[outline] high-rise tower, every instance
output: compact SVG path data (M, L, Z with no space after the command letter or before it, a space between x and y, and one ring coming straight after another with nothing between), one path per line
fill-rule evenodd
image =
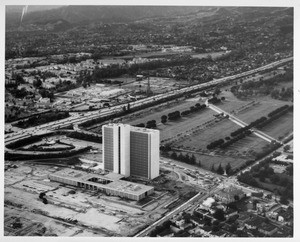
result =
M143 128L133 127L129 125L121 124L110 124L102 126L103 142L103 154L104 169L126 176L134 176L152 179L159 175L159 131L157 130Z

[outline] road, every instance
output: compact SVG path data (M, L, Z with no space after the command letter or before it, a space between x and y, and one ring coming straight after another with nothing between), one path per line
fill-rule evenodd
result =
M206 195L202 193L204 192L200 192L198 193L186 202L181 205L172 211L149 226L134 236L135 237L141 237L146 236L156 227L160 225L178 213L188 208L192 202L200 198L205 196Z
M148 236L151 231L156 227L162 224L174 216L182 211L192 211L201 203L207 198L220 189L219 185L214 187L207 193L200 192L181 205L158 220L134 236L135 237L139 237Z

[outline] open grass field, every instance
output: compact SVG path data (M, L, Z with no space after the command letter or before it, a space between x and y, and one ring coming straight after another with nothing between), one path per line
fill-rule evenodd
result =
M230 152L232 151L237 153L237 152L241 153L245 155L250 154L252 154L252 151L254 151L258 153L262 151L263 150L262 148L268 144L270 143L260 138L253 134L250 135L245 138L240 140L233 144L229 147L226 149Z
M263 116L267 116L270 112L282 106L287 105L292 105L292 103L290 102L273 99L267 96L265 97L258 97L250 99L244 100L239 99L234 96L230 91L222 91L222 92L219 97L225 97L225 101L221 103L223 104L218 104L217 106L227 112L230 112L238 109L254 100L258 102L259 102L259 104L251 107L243 111L239 112L236 116L246 123L249 123Z
M165 140L176 136L177 137L181 134L190 135L189 131L193 129L197 129L197 125L198 126L214 118L214 116L213 118L214 112L209 109L205 109L205 110L198 112L200 113L191 114L187 117L183 117L177 121L168 122L164 125L162 124L158 126L158 128L161 132L161 140Z
M132 125L142 123L146 123L151 120L156 120L156 124L157 124L159 129L162 131L164 130L165 126L168 126L168 124L177 123L183 122L184 120L189 118L182 118L179 120L175 122L169 122L169 121L164 125L163 124L159 125L161 122L161 116L166 115L177 110L181 112L188 109L192 106L193 106L197 103L201 102L197 100L199 99L189 99L179 103L173 103L167 106L158 108L152 108L147 114L143 114L141 117L137 117L133 120L128 121L128 123ZM200 115L207 111L202 111L204 112L199 113L199 116ZM213 112L211 112L211 115L213 115Z
M279 139L282 137L286 136L290 133L293 132L293 112L290 112L279 118L280 119L275 120L271 123L261 129L262 131L271 136L277 139Z
M255 99L242 100L238 99L230 92L223 91L220 95L225 97L226 101L217 106L227 112L235 110L252 101L252 100L256 100L259 104L248 108L242 111L237 113L236 116L246 123L250 123L263 116L267 117L270 112L282 106L287 105L292 105L292 103L290 102L273 99L268 96L264 97L260 97ZM293 131L293 112L289 112L289 113L281 117L277 120L267 125L266 127L262 128L262 131L271 136L277 139L283 136L285 136Z
M249 123L259 118L265 116L266 118L268 114L272 111L282 106L286 105L290 105L293 103L289 102L281 101L280 100L268 99L265 98L261 100L257 100L261 103L260 104L244 112L242 112L236 115L239 117L239 118L248 123Z
M226 119L227 120L223 120L216 124L203 130L196 135L191 135L184 139L186 140L179 140L178 143L175 143L174 146L190 150L206 150L206 146L213 141L214 141L221 138L225 138L226 136L230 136L230 133L239 128L239 126L231 121ZM203 121L199 119L199 123L203 123Z
M230 113L230 112L235 110L243 106L252 101L253 100L242 100L238 99L234 96L232 92L229 91L230 89L230 87L224 89L219 96L220 97L225 97L225 101L224 101L220 104L217 105L217 106L225 111ZM226 91L227 89L228 91Z

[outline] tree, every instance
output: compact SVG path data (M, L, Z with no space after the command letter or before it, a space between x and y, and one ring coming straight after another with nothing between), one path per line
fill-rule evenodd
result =
M260 173L259 178L260 183L261 182L265 182L265 176Z
M280 203L281 203L285 205L289 204L289 202L287 197L285 194L281 196L280 199Z
M46 194L43 192L42 191L39 195L39 198L42 199Z
M293 164L291 164L286 167L286 172L289 176L293 176Z
M161 117L161 123L165 124L167 121L167 117L168 116L164 115L162 116Z
M188 154L187 152L186 154L183 161L187 163L191 163L191 160L189 155Z
M290 145L285 145L283 149L284 149L284 152L288 152L286 151L290 150Z
M213 215L213 217L221 221L224 221L225 220L224 211L221 209L217 209Z
M230 163L227 163L226 168L225 166L226 174L229 175L230 175L232 171L232 167L231 167Z
M194 154L190 157L190 162L191 164L195 164L196 162L196 158Z
M174 152L171 154L171 158L175 160L178 159L177 153L175 152Z
M24 77L19 74L16 74L15 78L17 85L22 84L26 83L25 82L24 78L22 78Z
M220 88L215 88L214 93L215 95L219 95L221 92Z
M222 167L220 162L218 169L217 168L217 173L222 175L224 173L224 169Z
M211 169L212 172L215 172L215 169L214 164L212 164Z
M42 82L40 78L36 78L38 79L33 82L33 86L38 89L39 88L42 86Z
M205 223L206 226L211 226L211 218L210 218L206 216L204 216L204 219L203 219Z
M185 157L181 152L178 157L178 160L183 161L184 161Z

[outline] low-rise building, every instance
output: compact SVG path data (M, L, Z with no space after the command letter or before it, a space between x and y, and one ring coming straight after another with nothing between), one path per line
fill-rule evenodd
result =
M275 225L268 223L263 223L258 226L258 231L268 236L272 236L278 229Z
M235 201L240 199L245 196L245 194L242 190L237 188L233 186L230 186L230 187L220 190L214 194L214 197L220 201L227 204Z
M244 227L246 222L250 219L250 215L247 213L241 213L240 212L239 217L237 220L238 223L240 228Z
M49 179L53 181L59 182L70 185L91 190L101 191L108 195L118 196L120 197L138 201L153 193L154 189L153 187L126 181L120 179L124 176L104 176L96 174L91 174L83 171L66 168L55 173L49 175Z
M50 98L40 98L38 102L37 103L37 107L40 108L50 108L51 105Z
M257 229L259 225L260 226L263 222L264 224L264 218L259 216L253 215L250 219L245 222L245 227L248 229Z

